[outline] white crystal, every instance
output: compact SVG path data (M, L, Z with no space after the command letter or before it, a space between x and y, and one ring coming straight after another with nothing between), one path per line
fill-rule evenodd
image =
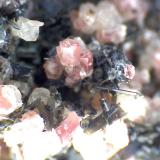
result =
M11 24L11 29L13 36L15 36L21 38L26 41L36 41L39 35L39 27L44 25L44 23L39 21L33 20L28 19L23 17L19 17L19 19L13 23L15 24L14 26L12 25ZM15 26L16 25L16 28Z
M3 85L1 86L0 87L0 96L2 99L0 99L0 102L4 101L3 98L5 98L6 101L10 103L10 107L4 108L6 107L1 104L0 105L0 115L7 115L14 111L16 109L22 106L22 96L20 92L16 86L10 85Z

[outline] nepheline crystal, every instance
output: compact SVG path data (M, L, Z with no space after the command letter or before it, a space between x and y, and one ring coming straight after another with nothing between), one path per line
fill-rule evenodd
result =
M89 2L88 3L82 4L80 7L79 12L72 12L71 15L71 19L73 23L75 29L76 28L78 30L84 32L82 33L90 34L94 32L96 28L95 27L95 23L96 17L95 12L96 14L96 6L93 4ZM78 15L78 19L77 17Z
M44 25L44 23L39 21L33 20L28 19L23 17L19 17L17 21L14 22L14 25L11 25L11 30L13 35L20 38L24 39L26 41L36 41L39 35L39 27L40 27Z

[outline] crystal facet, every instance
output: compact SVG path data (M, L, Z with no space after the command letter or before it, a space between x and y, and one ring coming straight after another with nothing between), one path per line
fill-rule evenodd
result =
M20 38L24 39L26 41L36 41L39 35L39 27L44 25L44 23L39 21L33 20L28 19L23 17L19 17L17 21L13 23L17 26L15 27L16 26L11 26L11 30L13 35Z
M55 57L46 60L46 61L43 66L47 77L49 79L58 79L64 72L65 78L65 85L71 87L78 82L83 79L87 77L91 76L91 75L93 71L93 56L92 52L88 49L87 49L85 44L81 38L79 37L75 37L74 39L68 38L62 41L61 40L58 47L57 45L56 52L57 50Z

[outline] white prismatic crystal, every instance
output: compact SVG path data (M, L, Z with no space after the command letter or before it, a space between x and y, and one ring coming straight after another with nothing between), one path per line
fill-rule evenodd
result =
M26 41L36 41L39 35L39 27L44 25L44 23L39 21L33 20L28 19L23 17L19 17L17 21L13 23L17 26L16 27L11 25L11 29L13 36L15 36L21 38Z

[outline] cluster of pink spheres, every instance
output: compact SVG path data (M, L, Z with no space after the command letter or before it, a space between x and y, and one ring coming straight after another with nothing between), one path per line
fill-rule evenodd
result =
M75 84L81 80L91 75L93 71L93 55L91 51L87 49L85 45L81 39L80 38L76 38L72 39L68 38L60 42L58 47L57 45L56 52L56 56L52 58L47 60L43 66L48 79L56 79L60 78L63 73L65 76L65 85L68 86L72 87Z

